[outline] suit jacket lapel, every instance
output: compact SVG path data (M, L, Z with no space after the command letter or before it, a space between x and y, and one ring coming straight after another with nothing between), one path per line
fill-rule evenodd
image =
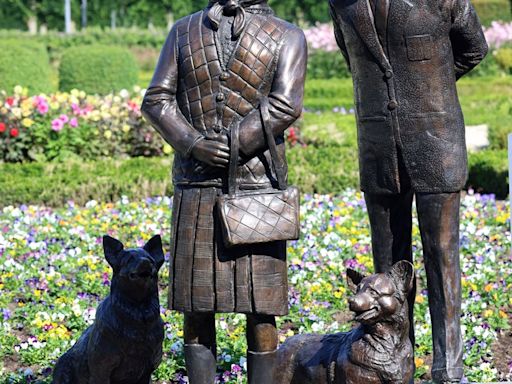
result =
M379 40L371 7L368 0L357 0L347 8L353 24L359 35L366 45L368 49L376 59L383 71L385 71L391 68L389 61ZM397 1L404 1L402 0L394 0Z

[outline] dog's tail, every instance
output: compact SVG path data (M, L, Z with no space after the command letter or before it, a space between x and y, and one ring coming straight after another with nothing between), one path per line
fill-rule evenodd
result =
M59 358L54 368L52 384L76 384L74 377L73 360L71 357L69 351Z

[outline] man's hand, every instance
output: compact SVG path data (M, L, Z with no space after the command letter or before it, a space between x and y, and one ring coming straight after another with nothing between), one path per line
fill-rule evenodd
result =
M210 166L221 168L226 168L229 164L230 155L230 151L229 147L225 144L215 140L210 140L209 138L205 138L198 141L194 146L190 154L196 159Z

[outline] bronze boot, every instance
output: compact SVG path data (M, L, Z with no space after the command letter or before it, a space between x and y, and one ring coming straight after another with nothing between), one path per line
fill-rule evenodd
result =
M190 384L214 384L216 375L216 358L210 349L203 345L199 344L186 344L184 348L187 373Z
M256 352L248 351L247 356L247 364L248 384L274 384L274 374L275 364L277 356L277 350L267 352Z

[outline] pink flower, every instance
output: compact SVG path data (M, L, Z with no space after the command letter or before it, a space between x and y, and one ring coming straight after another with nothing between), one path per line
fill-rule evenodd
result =
M78 122L77 118L73 117L69 122L69 125L74 128L78 127Z
M37 105L37 108L38 112L42 115L46 115L44 114L48 113L49 107L47 103L45 102Z
M67 115L63 114L61 115L60 115L58 119L62 121L65 124L69 122L69 117Z
M65 123L59 118L52 120L52 130L56 132L58 132L62 130L64 126Z

